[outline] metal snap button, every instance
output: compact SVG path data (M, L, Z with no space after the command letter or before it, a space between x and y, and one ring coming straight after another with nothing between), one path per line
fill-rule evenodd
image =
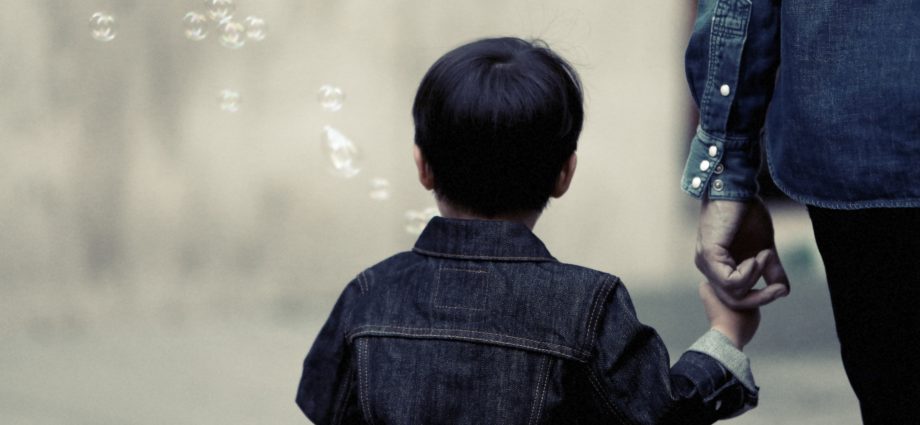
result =
M731 93L731 89L729 85L727 84L723 84L720 88L720 94L724 97L728 97Z
M709 169L711 165L710 161L706 160L702 160L700 164L700 170L705 172L705 171L709 170Z
M699 177L694 177L691 182L691 187L695 189L697 189L701 186L702 182L701 178Z
M713 183L713 189L716 191L722 191L724 188L724 184L722 180L720 179L716 179Z

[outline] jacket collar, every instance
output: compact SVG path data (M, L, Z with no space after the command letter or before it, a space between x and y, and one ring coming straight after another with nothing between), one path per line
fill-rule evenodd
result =
M423 255L446 258L497 261L557 261L550 254L542 242L523 224L506 221L449 219L435 216L428 224L417 241L413 251Z

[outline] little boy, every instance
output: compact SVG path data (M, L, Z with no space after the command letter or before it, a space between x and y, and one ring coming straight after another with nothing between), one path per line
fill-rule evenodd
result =
M544 45L515 38L483 39L457 48L438 59L421 82L413 109L415 128L415 160L421 185L434 191L441 214L430 222L410 252L400 253L364 271L348 284L307 356L297 396L299 408L316 424L606 424L709 423L739 414L757 404L757 392L746 357L738 350L752 338L759 321L758 311L736 312L721 305L705 283L699 289L713 326L670 368L667 350L654 330L638 321L626 289L616 276L557 261L531 231L550 197L560 198L568 189L576 166L576 146L583 120L582 90L574 68Z

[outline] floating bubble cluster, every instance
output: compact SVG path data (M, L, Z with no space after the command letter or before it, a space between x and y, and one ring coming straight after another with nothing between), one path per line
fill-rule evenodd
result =
M258 42L264 40L266 37L266 24L264 19L254 16L248 16L244 21L246 32L248 39Z
M234 0L205 0L205 6L210 19L216 22L220 22L225 19L230 18L233 16L236 10L236 5Z
M406 220L405 231L410 234L417 235L421 234L427 224L433 217L438 216L438 209L435 207L428 207L421 211L411 210L406 211L405 216Z
M116 22L114 16L103 12L96 12L91 16L89 24L90 26L90 35L96 40L102 42L107 42L111 41L115 38L117 31Z
M385 201L391 198L390 186L390 182L386 179L377 177L370 180L370 189L369 196L372 200L379 201Z
M184 37L192 41L201 41L214 33L220 44L228 49L239 49L249 42L261 42L267 38L267 25L264 19L256 16L248 16L243 19L236 18L237 6L236 0L204 0L204 11L188 11L182 18L182 29ZM328 125L322 128L322 149L333 174L345 178L352 178L361 172L361 153L356 144L338 129ZM96 12L90 18L90 33L93 38L101 42L110 42L117 36L117 23L113 15L103 12ZM320 105L325 111L338 112L344 107L345 93L340 87L326 83L319 88L318 99ZM430 219L438 214L437 208L430 207L420 211L410 210L406 212L406 221L405 230L412 234L420 234ZM374 201L388 201L392 195L390 181L381 177L374 177L369 182L369 198ZM241 96L237 90L225 89L218 93L218 103L221 110L228 113L240 112Z
M342 177L349 178L353 177L360 173L360 164L361 154L357 147L351 140L338 130L328 125L323 127L322 136L322 144L323 152L330 161L331 169L333 173Z
M228 89L224 89L219 94L219 103L221 110L232 113L239 111L240 107L241 97L239 92Z
M192 11L187 13L183 19L184 33L189 40L198 41L205 39L209 31L209 19L205 14Z
M232 18L227 18L219 23L220 35L220 43L225 47L233 49L237 49L244 46L246 41L245 37L246 29L242 23L232 20Z
M267 26L264 19L254 16L249 16L242 20L234 19L236 8L236 0L205 0L205 12L190 11L183 16L182 20L184 37L193 41L203 41L212 30L220 32L219 40L221 45L231 49L238 49L244 46L247 40L258 42L263 41L267 35ZM95 12L90 19L90 33L93 38L102 42L108 42L113 40L117 33L117 23L113 15L103 12Z
M264 19L254 16L249 16L242 20L235 19L236 5L235 0L205 0L205 12L192 11L187 13L183 19L184 30L186 38L195 41L202 41L212 29L219 33L219 43L225 47L232 49L238 49L244 46L247 40L259 42L265 39L267 34L267 27Z
M344 105L345 96L343 90L339 87L327 84L320 87L318 94L319 101L322 108L328 111L335 112L341 110Z

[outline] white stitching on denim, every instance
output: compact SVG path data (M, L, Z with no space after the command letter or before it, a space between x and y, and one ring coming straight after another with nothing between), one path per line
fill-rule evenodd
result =
M430 334L404 333L392 331L377 331L370 330L363 331L353 334L353 337L375 336L398 336L420 338L432 338L489 343L497 345L506 346L546 353L551 354L581 362L586 361L584 353L575 353L576 355L554 350L527 345L517 344L509 342L492 340L483 338L466 337L443 334Z
M571 347L552 343L508 335L488 332L476 331L461 329L427 328L419 328L385 325L365 325L354 328L348 339L353 339L366 329L376 332L386 332L387 329L399 329L411 331L434 332L438 331L453 332L464 332L472 334L490 335L508 338L537 344L550 346L572 351L577 354L584 356L588 355L587 352Z
M552 371L554 361L551 358L547 363L547 369L544 376L543 384L543 388L541 396L540 405L541 409L536 419L538 424L545 406L544 403L545 397L548 391L548 383L549 377Z
M600 306L606 298L606 293L609 289L611 285L606 285L609 279L605 278L604 279L601 290L602 294L595 298L588 317L585 324L586 330L586 338L585 345L589 346L594 344L594 334L595 330L592 326L596 313Z
M714 46L716 39L712 34L715 28L715 13L710 21L710 33L709 48L707 60L707 79L704 84L700 107L701 121L710 115L709 106L711 102L711 92L710 88L714 86L715 77L713 72L714 54L715 51Z
M363 349L359 341L359 352L363 351L364 363L363 373L364 377L363 384L364 391L363 392L362 401L363 409L366 421L370 424L373 423L368 399L369 397L368 371L369 367L368 340L364 340ZM359 358L359 369L361 363ZM361 392L359 389L359 396Z
M440 287L441 273L442 266L438 266L437 272L436 273L434 279L433 287L431 291L430 300L431 305L434 306L437 302Z
M485 309L479 308L464 307L456 306L452 306L436 305L433 307L444 309L459 309L475 311L482 311Z
M483 308L479 308L454 306L441 305L437 304L437 296L440 292L441 278L441 271L451 271L464 272L488 274L489 272L485 270L468 269L450 268L440 267L439 266L435 283L435 289L432 298L432 304L434 308L453 309L459 309L475 311L483 311Z
M546 364L549 358L550 357L546 357L543 362L540 363L540 370L537 375L538 380L534 386L533 398L531 410L531 414L528 421L528 425L532 424L536 415L537 403L539 397L539 393L543 375L543 371L546 367Z
M593 317L593 321L590 325L590 332L591 342L594 343L595 334L597 331L597 324L600 318L604 312L604 304L611 291L615 286L617 284L606 284L603 289L598 304L598 309L597 314ZM606 280L605 283L609 283Z
M585 346L587 346L592 342L590 338L590 329L588 328L598 304L600 304L596 297L592 302L591 308L585 322L585 333L586 337Z
M537 383L536 387L535 387L534 400L532 407L530 420L528 421L528 425L535 423L539 423L539 419L542 414L543 408L543 402L546 392L548 384L548 379L551 369L551 364L552 358L546 357L545 361L541 365L541 371L538 375L541 379Z
M490 273L486 270L472 269L449 268L441 268L438 270L443 271L457 271L461 272L480 273Z

